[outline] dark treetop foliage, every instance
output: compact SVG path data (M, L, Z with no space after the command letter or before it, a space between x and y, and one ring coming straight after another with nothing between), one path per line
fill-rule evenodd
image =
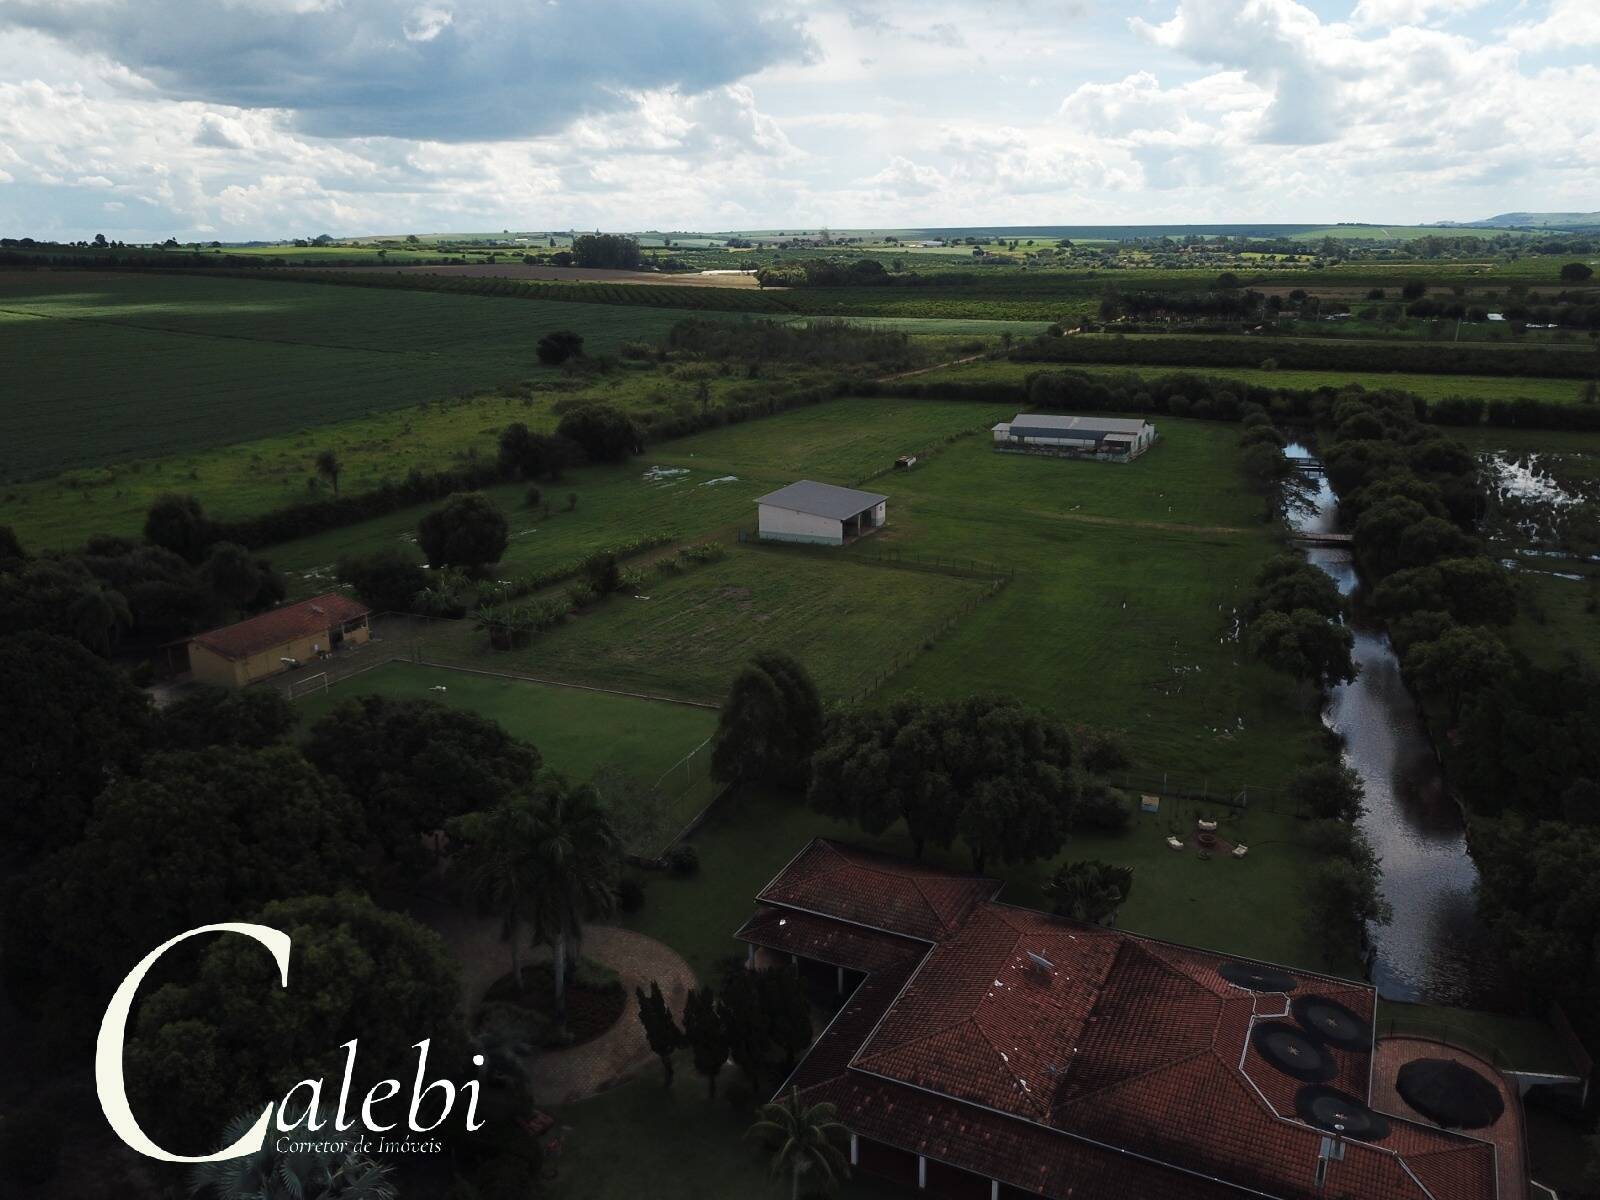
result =
M184 692L155 714L152 731L152 746L170 751L197 750L212 746L234 746L258 750L287 741L299 721L293 706L280 691L268 688L238 689L198 686Z
M14 891L6 918L5 968L12 997L63 1033L81 1032L119 979L143 954L179 932L221 919L240 919L267 901L358 881L363 821L353 801L289 747L258 750L212 747L202 751L156 755L143 762L141 776L114 783L100 799L83 841L43 861Z
M1008 698L973 697L957 701L936 702L905 698L883 709L846 712L830 720L827 740L814 759L809 798L813 807L828 815L853 820L874 836L904 818L918 856L927 844L948 849L959 837L969 849L975 870L981 871L991 859L1014 863L1053 857L1064 845L1079 787L1074 775L1071 740L1065 725Z
M413 556L396 547L339 560L337 574L341 582L349 584L357 597L376 612L405 612L411 609L418 593L429 586L428 574Z
M493 502L483 493L474 492L455 495L441 508L428 513L419 523L417 531L418 544L433 568L460 567L474 572L500 560L507 546L509 535L507 522Z
M147 698L107 664L74 641L41 633L25 633L0 638L0 827L5 845L28 853L65 845L79 838L94 799L107 783L135 765L147 734L149 715Z
M642 439L631 418L622 410L607 404L594 403L581 405L564 414L558 428L558 436L569 440L581 448L589 460L597 462L621 461L642 449Z
M341 781L366 812L368 827L391 858L417 855L420 836L442 829L451 817L495 808L507 795L529 788L543 762L537 749L513 738L492 720L430 701L396 701L373 695L345 701L313 726L306 744L306 755L323 772Z
M765 784L788 788L805 788L809 775L810 758L822 744L824 719L820 694L806 669L791 656L773 653L757 657L736 676L722 710L713 748L712 772L718 780L743 785Z
M379 1078L411 1079L416 1071L415 1042L431 1038L428 1078L460 1078L466 1070L456 967L439 936L406 916L382 910L365 897L347 895L302 897L268 904L253 919L289 934L294 944L289 988L282 987L276 965L261 946L238 937L220 937L203 952L193 981L165 985L141 1006L127 1053L128 1092L140 1120L171 1138L171 1148L216 1142L218 1114L247 1111L283 1094L302 1078L328 1077L324 1094L335 1093L344 1058L341 1043L360 1038L353 1095L361 1096ZM403 1123L410 1089L403 1085L399 1096L376 1109L382 1119Z
M571 359L582 357L584 337L572 331L556 331L547 334L540 338L536 346L536 353L541 363L550 366L560 365Z

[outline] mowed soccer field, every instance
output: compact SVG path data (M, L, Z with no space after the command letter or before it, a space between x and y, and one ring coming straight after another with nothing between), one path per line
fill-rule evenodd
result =
M346 700L365 695L435 701L483 715L539 749L546 766L576 781L587 781L603 768L616 769L646 787L659 783L662 791L681 809L673 814L686 824L710 796L706 778L707 750L697 755L693 768L686 771L681 762L710 738L717 724L717 712L687 705L393 661L295 701L305 728Z
M0 479L15 480L265 437L478 390L552 371L538 364L534 346L543 334L560 328L578 331L593 351L615 350L625 339L655 339L682 316L664 309L189 276L47 272L0 272L0 360L6 364L9 401L0 412Z

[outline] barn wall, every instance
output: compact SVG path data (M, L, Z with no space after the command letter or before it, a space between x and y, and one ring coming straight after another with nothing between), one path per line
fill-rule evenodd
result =
M763 539L789 541L831 545L843 545L842 525L840 521L768 505L758 505L759 532Z

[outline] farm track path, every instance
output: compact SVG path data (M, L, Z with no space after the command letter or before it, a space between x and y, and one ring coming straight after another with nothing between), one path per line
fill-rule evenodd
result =
M890 382L976 361L986 356L981 353L913 370L889 375L877 378L874 382Z

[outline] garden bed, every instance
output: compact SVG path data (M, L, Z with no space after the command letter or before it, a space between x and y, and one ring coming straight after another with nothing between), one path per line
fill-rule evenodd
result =
M493 982L485 994L477 1019L479 1028L492 1021L522 1032L523 1040L545 1048L577 1046L608 1032L624 1014L628 998L617 974L585 958L568 974L566 989L567 1037L558 1039L554 1026L554 984L552 962L542 961L523 966L522 985L519 990L513 975L508 974Z

